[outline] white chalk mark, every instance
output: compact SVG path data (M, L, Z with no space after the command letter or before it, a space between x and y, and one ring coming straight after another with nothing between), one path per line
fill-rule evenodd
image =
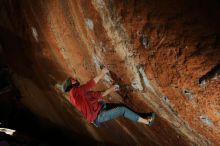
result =
M99 70L101 67L101 62L99 58L97 56L93 55L93 61L96 67L96 70Z
M155 92L155 91L151 84L144 71L144 69L145 68L141 67L140 66L139 71L143 79L145 87L146 87L152 91L154 94Z
M201 115L200 117L199 115L200 120L208 126L210 127L213 126L213 122L209 119L209 117L205 115Z
M113 83L113 79L107 74L105 74L104 79L106 81L110 83L111 85Z
M32 26L31 28L32 30L32 34L34 38L36 41L37 42L39 42L38 35L36 28Z
M85 21L86 24L89 29L93 31L94 26L93 21L89 18L88 17Z
M193 99L193 95L192 91L188 90L189 89L185 89L184 88L183 93L188 99L188 100L192 100Z
M138 80L133 80L131 84L131 85L133 88L138 90L141 91L143 90L143 88L141 84Z

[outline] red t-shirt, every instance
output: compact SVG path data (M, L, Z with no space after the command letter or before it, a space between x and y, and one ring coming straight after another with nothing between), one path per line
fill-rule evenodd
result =
M90 122L94 121L97 116L98 112L100 111L101 107L100 103L98 101L102 96L101 97L101 92L97 91L90 91L90 89L94 87L96 84L94 80L91 80L85 84L78 87L75 87L70 90L69 95L70 101L83 115L86 119Z

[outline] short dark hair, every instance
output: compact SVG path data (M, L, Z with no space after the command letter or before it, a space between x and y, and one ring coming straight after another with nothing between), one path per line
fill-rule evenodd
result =
M72 83L72 78L68 78L63 82L62 87L63 92L67 92L70 91L73 86Z
M70 77L68 78L63 82L62 87L63 92L69 92L74 86L77 87L80 85L80 84L78 80L74 79L76 82L77 83L73 84L72 83L73 78Z

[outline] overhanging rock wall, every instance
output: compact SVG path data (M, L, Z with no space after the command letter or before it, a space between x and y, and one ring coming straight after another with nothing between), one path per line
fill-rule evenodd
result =
M153 1L143 0L139 1L131 0L118 1L114 0L91 0L69 1L65 0L29 1L2 0L0 4L1 21L0 25L1 35L0 39L1 49L9 65L15 73L14 78L15 83L22 93L22 102L32 111L58 124L85 135L90 136L99 141L105 141L120 145L219 145L220 117L220 87L219 68L220 58L219 29L220 3L216 0L206 1L176 1L172 0L166 1L159 0ZM125 104L138 112L146 112L153 111L157 113L159 117L156 121L155 125L151 128L119 118L104 124L98 129L88 124L68 102L67 96L59 90L61 82L68 76L76 77L82 84L94 77L103 65L107 66L110 72L98 86L95 90L104 90L114 83L118 83L122 89L117 93L112 94L109 99L112 102Z

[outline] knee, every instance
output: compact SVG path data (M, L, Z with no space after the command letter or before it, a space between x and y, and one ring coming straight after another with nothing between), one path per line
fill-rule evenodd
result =
M125 113L127 109L127 108L123 106L119 106L121 107L118 107L121 112Z

